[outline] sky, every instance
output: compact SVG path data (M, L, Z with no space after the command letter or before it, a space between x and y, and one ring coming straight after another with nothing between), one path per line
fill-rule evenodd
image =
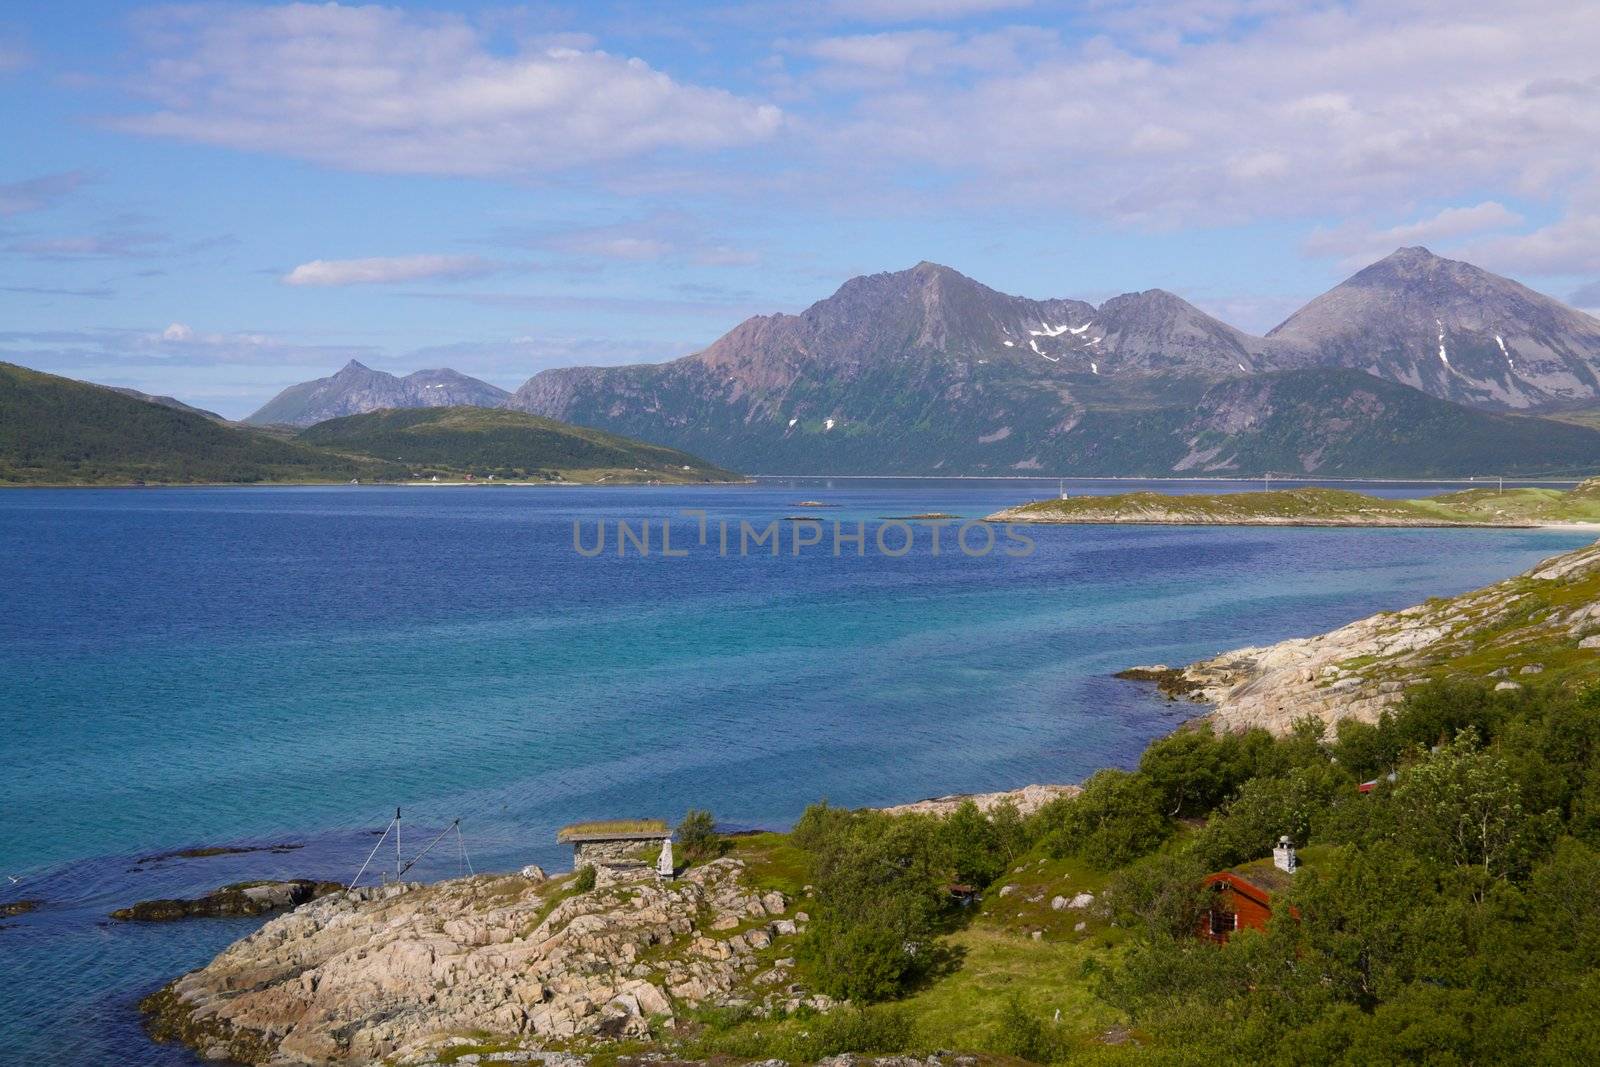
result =
M746 3L351 4L7 2L0 23L0 361L175 397L239 418L294 382L331 373L350 358L395 373L445 365L511 389L549 366L665 361L699 349L750 315L799 311L853 276L938 261L1007 293L1100 301L1122 292L1165 287L1242 328L1261 332L1362 265L1408 244L1468 260L1585 308L1600 308L1600 5L1579 0L1315 2L1277 0L756 0Z

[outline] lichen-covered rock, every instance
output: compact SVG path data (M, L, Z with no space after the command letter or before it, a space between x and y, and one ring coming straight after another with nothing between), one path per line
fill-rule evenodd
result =
M1182 670L1182 683L1195 700L1216 705L1208 719L1226 729L1258 727L1285 734L1298 719L1309 716L1331 724L1346 718L1371 721L1402 699L1407 686L1432 678L1486 679L1510 673L1556 675L1559 681L1585 681L1600 677L1600 656L1591 635L1600 620L1600 544L1551 558L1524 574L1472 592L1362 619L1325 634L1236 650L1194 664ZM1572 651L1559 670L1533 658L1561 645Z
M784 988L791 982L788 960L766 965L756 954L798 927L782 894L755 891L744 883L742 862L722 858L664 883L647 870L582 893L571 893L569 878L535 880L519 875L483 875L425 886L391 886L336 894L305 905L230 947L205 967L181 978L146 1000L153 1035L247 1063L364 1063L392 1057L413 1058L458 1034L490 1034L538 1042L647 1036L657 1024L669 1025L678 1005L732 999L758 980ZM721 936L730 916L740 933Z

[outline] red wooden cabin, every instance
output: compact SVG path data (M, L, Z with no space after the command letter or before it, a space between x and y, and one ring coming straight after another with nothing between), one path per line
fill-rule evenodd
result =
M1275 851L1274 856L1208 875L1204 880L1204 885L1215 888L1212 906L1200 919L1197 935L1224 944L1236 930L1247 929L1264 930L1271 916L1273 896L1289 888L1299 863L1294 850L1285 837Z

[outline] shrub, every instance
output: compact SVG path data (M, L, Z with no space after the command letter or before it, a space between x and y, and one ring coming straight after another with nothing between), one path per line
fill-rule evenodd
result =
M942 822L941 831L945 846L949 851L956 880L981 887L986 886L1004 872L1011 857L1007 855L1000 834L1000 828L982 813L971 800L967 800Z
M706 810L690 809L678 825L675 832L679 846L685 859L692 861L699 861L714 858L720 853L721 840L716 831L714 818L711 812Z
M1072 1051L1070 1039L1061 1026L1029 1011L1022 1003L1019 996L1012 994L1003 1007L992 1042L994 1051L1037 1063L1046 1064L1060 1062L1068 1058Z
M869 1002L896 996L929 958L934 919L949 899L942 886L950 869L949 852L940 820L924 816L891 817L880 812L845 812L819 804L805 812L795 834L813 854L812 876L818 907L801 943L799 957L818 989L837 998Z
M1114 869L1151 851L1166 837L1171 826L1163 811L1163 796L1145 775L1104 769L1090 778L1077 798L1058 800L1039 812L1048 850L1055 856L1078 855L1102 870Z
M1147 938L1181 938L1193 935L1213 898L1213 891L1201 883L1207 868L1192 852L1168 852L1146 857L1119 871L1109 883L1106 896L1110 906L1122 924L1142 931Z
M577 892L587 892L595 888L597 875L595 867L590 865L582 868L578 873L572 884L572 889Z
M1305 845L1312 837L1314 820L1322 816L1333 798L1347 787L1354 787L1343 773L1326 764L1319 767L1299 767L1283 778L1257 778L1247 782L1236 798L1204 828L1196 844L1196 851L1212 869L1231 866L1268 855L1280 836L1287 835L1298 845Z

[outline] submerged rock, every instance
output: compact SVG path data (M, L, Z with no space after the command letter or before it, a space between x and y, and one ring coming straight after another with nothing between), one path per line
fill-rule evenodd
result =
M1136 666L1118 672L1113 676L1119 679L1155 683L1159 692L1171 699L1183 697L1195 697L1202 687L1199 682L1190 678L1184 669L1170 667L1164 664L1145 666Z
M229 917L261 915L271 911L287 909L345 889L341 883L304 880L238 883L220 888L201 897L186 899L160 899L145 901L111 912L111 918L123 921L156 922L198 917Z
M261 853L282 854L300 849L304 845L297 843L280 843L271 845L248 846L197 846L141 856L134 861L136 865L156 864L178 859L189 859Z

